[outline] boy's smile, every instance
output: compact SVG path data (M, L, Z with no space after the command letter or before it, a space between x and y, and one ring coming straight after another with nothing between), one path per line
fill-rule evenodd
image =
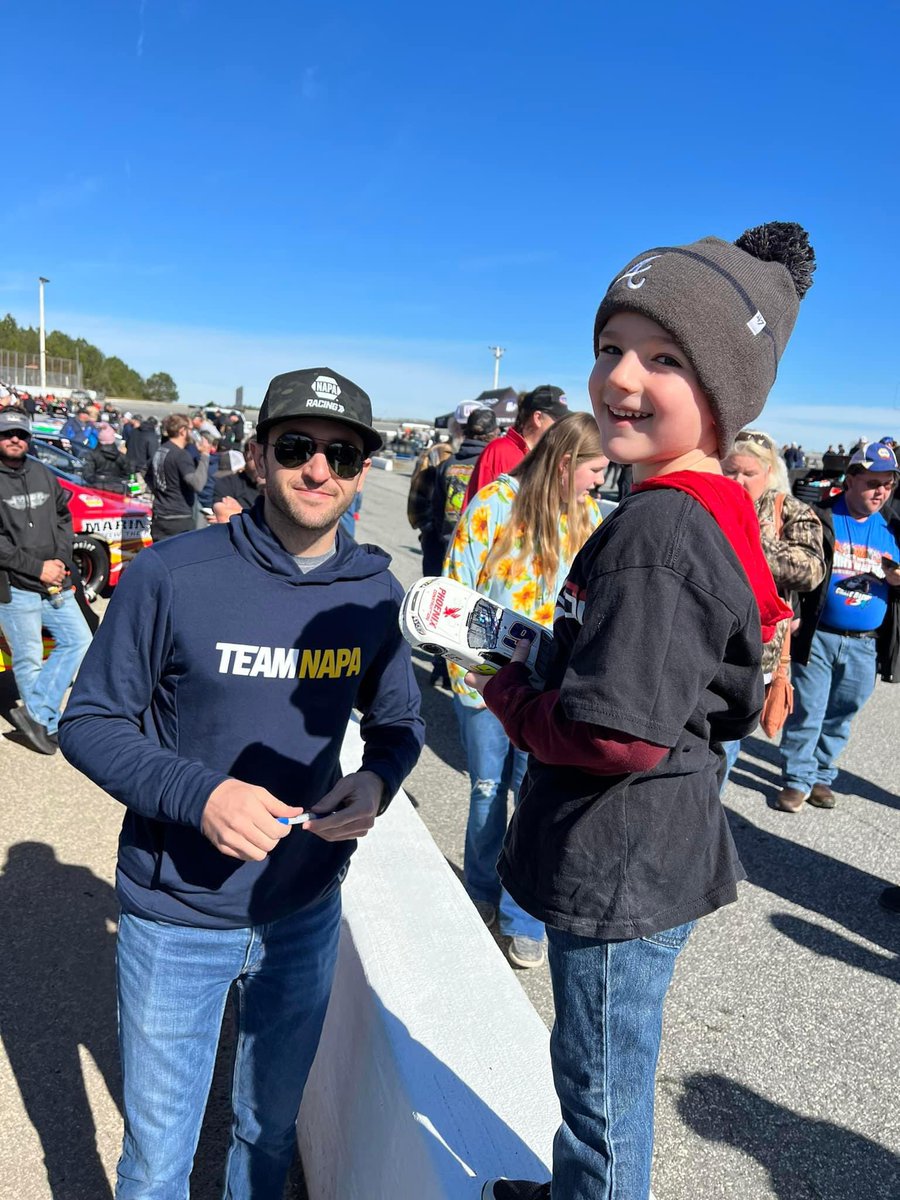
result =
M598 357L589 381L589 390L605 451L613 461L634 464L636 480L665 471L697 466L703 460L717 457L717 432L712 412L694 371L683 351L666 330L647 317L627 311L614 313L600 334Z

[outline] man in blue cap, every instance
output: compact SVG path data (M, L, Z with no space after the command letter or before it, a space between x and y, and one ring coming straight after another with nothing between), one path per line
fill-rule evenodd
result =
M852 720L872 694L878 673L885 682L897 681L900 642L900 520L887 510L900 474L894 450L883 442L863 444L853 454L845 477L843 494L815 507L822 522L826 574L821 586L801 598L801 624L791 643L794 708L785 725L782 738L783 786L775 802L782 811L797 812L807 803L820 808L833 808L837 800L831 786L838 774L837 761L849 738Z

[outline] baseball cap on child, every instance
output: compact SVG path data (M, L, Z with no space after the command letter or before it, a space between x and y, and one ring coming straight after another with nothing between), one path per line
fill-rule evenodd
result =
M746 231L734 244L711 236L684 246L656 247L636 256L614 277L598 310L594 328L594 355L598 356L599 334L616 311L636 312L656 322L671 334L686 353L708 400L716 422L719 452L724 458L739 431L759 416L776 377L778 364L794 326L801 300L811 285L816 259L806 231L796 223L772 222Z
M879 442L861 446L851 457L848 466L863 466L866 471L881 472L896 472L900 471L895 453L890 447Z

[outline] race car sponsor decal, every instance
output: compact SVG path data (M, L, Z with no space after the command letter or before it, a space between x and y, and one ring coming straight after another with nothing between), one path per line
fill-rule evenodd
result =
M439 586L435 588L425 617L425 621L429 628L434 629L438 627L439 621L447 594L446 587Z
M149 530L149 519L142 515L127 516L112 518L86 518L81 521L80 532L111 540L141 540Z
M93 508L99 508L103 507L105 502L102 497L96 495L91 493L79 492L76 498L88 507Z
M271 647L217 641L216 648L220 653L218 672L244 677L334 679L361 674L361 646L310 649Z

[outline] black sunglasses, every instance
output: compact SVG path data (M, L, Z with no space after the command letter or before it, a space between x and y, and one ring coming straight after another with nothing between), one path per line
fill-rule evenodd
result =
M273 452L277 462L288 469L293 469L308 462L318 450L324 454L330 470L336 477L346 480L353 479L361 472L365 459L364 452L351 443L339 440L324 442L299 432L286 432L279 435L273 445Z

